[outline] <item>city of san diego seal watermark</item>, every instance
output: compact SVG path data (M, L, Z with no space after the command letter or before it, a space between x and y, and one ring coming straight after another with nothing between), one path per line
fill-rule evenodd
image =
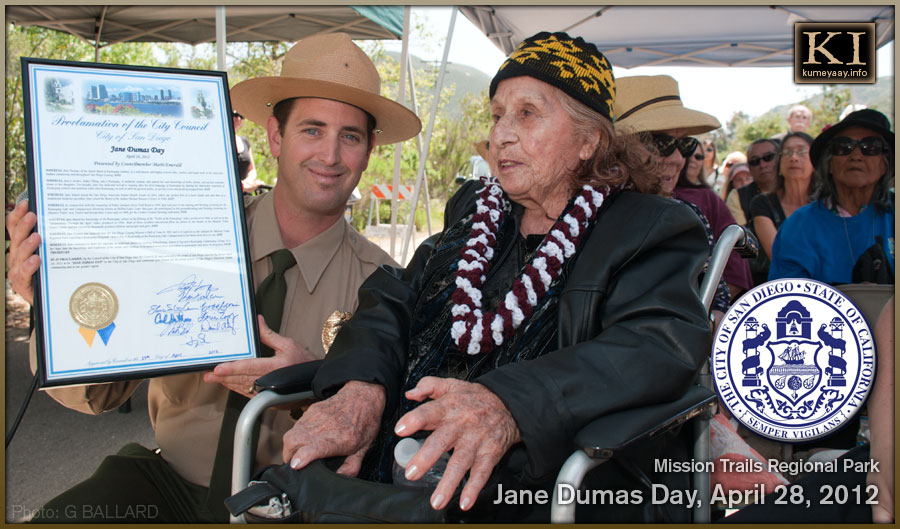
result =
M856 306L838 290L826 284L806 279L782 279L766 283L751 290L731 306L716 334L712 354L712 373L720 401L743 426L765 437L785 442L802 442L830 435L850 421L864 403L874 382L876 363L874 340L867 322Z

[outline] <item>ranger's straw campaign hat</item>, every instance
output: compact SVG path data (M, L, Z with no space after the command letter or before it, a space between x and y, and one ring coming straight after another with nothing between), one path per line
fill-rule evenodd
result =
M422 126L417 116L404 106L380 95L381 80L376 67L364 52L344 33L333 33L306 38L294 45L285 55L280 76L252 78L237 84L231 90L232 103L235 110L258 125L265 127L274 106L282 100L298 97L313 97L340 101L360 108L375 117L375 145L389 144L409 139L419 133Z

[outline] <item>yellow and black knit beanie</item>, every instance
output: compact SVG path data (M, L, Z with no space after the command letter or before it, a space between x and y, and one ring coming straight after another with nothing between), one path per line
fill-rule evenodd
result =
M500 82L506 79L521 76L529 76L547 83L557 88L614 122L613 104L615 97L615 82L610 63L594 44L585 41L580 37L574 39L564 32L541 32L523 41L501 66L490 85L489 96L493 97Z

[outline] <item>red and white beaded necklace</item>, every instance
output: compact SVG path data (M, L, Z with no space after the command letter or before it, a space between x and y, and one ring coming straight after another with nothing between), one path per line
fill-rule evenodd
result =
M508 204L498 181L492 177L481 177L483 187L478 193L470 238L462 251L455 279L457 287L452 296L453 302L451 335L459 349L471 355L490 352L511 337L524 320L528 318L560 273L565 260L576 254L591 222L610 190L607 186L598 190L586 184L562 217L558 219L540 245L521 276L516 279L495 312L482 313L482 288L494 251L497 230L503 219Z

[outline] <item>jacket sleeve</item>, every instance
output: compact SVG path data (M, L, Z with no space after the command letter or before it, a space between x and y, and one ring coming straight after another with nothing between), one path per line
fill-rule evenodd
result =
M694 214L684 205L673 203L660 207L639 209L622 204L619 216L597 225L569 276L560 300L560 349L531 361L506 365L485 374L477 380L499 396L515 418L528 458L527 476L538 481L551 477L572 451L574 434L594 419L613 412L673 400L691 384L711 347L710 324L698 293L697 278L709 250L704 229Z
M345 382L353 380L382 384L385 388L387 396L386 409L394 409L400 402L400 391L406 364L411 323L421 285L421 278L428 260L441 234L436 234L421 243L405 269L384 265L377 268L359 288L359 305L352 318L342 326L313 382L313 390L318 398L326 398L336 393ZM467 205L471 204L477 187L476 181L466 183L449 201L445 210L444 226L448 227L460 219L467 212Z
M64 406L73 410L88 414L96 415L116 408L126 402L143 380L144 379L97 384L82 385L52 388L45 390L49 396ZM29 341L29 362L32 373L37 372L37 356L35 344L35 337L33 333Z

